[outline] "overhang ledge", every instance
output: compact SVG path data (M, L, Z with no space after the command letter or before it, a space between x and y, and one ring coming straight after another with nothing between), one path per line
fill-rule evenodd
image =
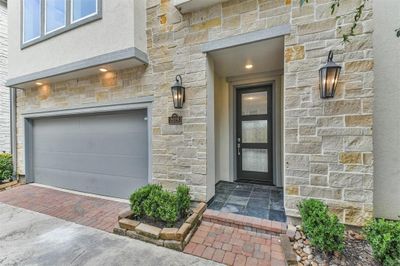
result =
M38 82L45 84L57 82L99 74L99 68L105 68L109 70L114 71L148 64L148 57L146 53L134 47L125 49L85 59L48 69L13 78L7 80L6 85L8 87L12 87L24 89L36 86L35 83Z

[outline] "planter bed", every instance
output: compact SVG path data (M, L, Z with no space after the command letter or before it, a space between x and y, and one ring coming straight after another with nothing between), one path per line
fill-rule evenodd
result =
M281 240L286 243L283 246L285 257L287 265L313 265L311 266L320 265L365 265L381 265L373 258L372 251L370 246L361 234L351 230L347 230L345 236L345 247L342 253L336 253L330 256L325 255L324 253L312 247L303 232L301 226L296 226L289 225L287 235L281 235Z
M0 191L8 189L17 185L18 185L18 181L16 180L3 180L5 181L0 181Z
M207 206L205 203L199 203L196 208L194 208L188 218L177 222L174 228L162 227L160 223L156 223L149 219L143 218L135 220L134 213L130 210L120 214L118 218L118 223L113 231L116 234L129 237L151 243L168 248L180 251L182 252L196 230L202 219L202 216Z

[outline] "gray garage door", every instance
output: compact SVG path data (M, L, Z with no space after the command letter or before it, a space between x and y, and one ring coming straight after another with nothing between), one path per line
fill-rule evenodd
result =
M148 176L148 144L146 110L135 110L113 113L105 113L101 114L46 118L34 119L33 124L33 176L36 183L85 192L127 199L134 189L147 184Z

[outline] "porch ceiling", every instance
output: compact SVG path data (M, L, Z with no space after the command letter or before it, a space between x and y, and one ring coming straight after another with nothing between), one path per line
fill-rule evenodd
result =
M216 73L222 77L230 77L237 76L282 70L284 66L284 36L248 44L233 47L210 52L209 53L213 59ZM245 65L252 65L252 69L246 69Z

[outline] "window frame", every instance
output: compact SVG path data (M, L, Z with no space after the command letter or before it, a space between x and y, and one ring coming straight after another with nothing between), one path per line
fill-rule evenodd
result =
M33 38L26 42L25 41L25 26L24 28L25 22L25 13L23 8L21 8L21 28L22 26L21 35L21 39L22 43L35 42L33 41L40 39L42 34L41 30L42 26L42 21L41 19L39 20L40 24L39 26L40 30L39 36ZM39 7L40 17L42 17L42 0L39 0ZM21 7L23 7L25 0L21 0Z
M96 0L97 12L80 19L72 23L72 0L66 0L65 24L64 26L49 32L46 32L46 16L45 12L46 8L46 0L40 0L40 36L35 38L28 41L24 41L24 0L20 0L20 13L21 17L20 24L20 34L21 32L20 40L20 44L21 50L59 35L63 33L98 20L102 19L102 4L103 0Z
M43 0L45 1L41 1L41 3L44 3L44 35L47 35L58 30L63 28L67 26L67 18L68 0L64 0L65 2L65 8L64 21L64 25L61 26L57 28L50 31L47 31L47 2L50 0Z
M98 14L99 8L99 2L98 0L94 1L96 2L96 12L85 16L76 20L73 20L73 15L74 17L73 10L73 6L74 0L68 0L71 2L70 11L70 22L71 24L78 23L78 22L86 19L90 17L95 16Z

